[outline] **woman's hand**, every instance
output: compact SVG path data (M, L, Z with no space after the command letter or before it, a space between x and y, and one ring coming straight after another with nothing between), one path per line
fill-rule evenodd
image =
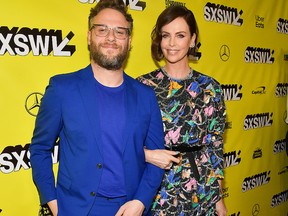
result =
M216 212L218 216L226 216L227 214L227 210L225 205L224 202L223 198L221 198L216 204Z
M163 169L170 169L172 165L172 163L180 163L180 159L176 157L175 156L180 153L179 152L161 149L151 150L144 148L146 162L148 162Z
M226 216L227 214L227 209L224 202L223 198L221 198L216 204L216 212L218 216ZM220 189L221 193L223 193L222 190L222 181L224 180L219 179L218 181L217 179Z

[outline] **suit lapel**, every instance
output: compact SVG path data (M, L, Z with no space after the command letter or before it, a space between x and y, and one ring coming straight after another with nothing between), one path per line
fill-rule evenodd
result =
M133 126L136 119L137 101L137 95L136 90L131 81L131 78L124 74L124 78L126 83L125 96L125 100L126 118L125 127L123 131L123 141L124 143L123 148L123 153L128 143L128 139L131 134L132 131L133 133Z
M96 93L95 82L91 66L88 66L79 73L81 79L79 83L79 89L87 116L91 126L97 145L99 149L100 153L103 153L102 149L100 131L99 112L97 104L98 103L97 99L95 95ZM123 149L123 153L128 143L128 139L133 131L134 122L136 121L137 99L137 92L131 81L132 79L124 73L125 85L126 83L125 96L125 126L123 132L123 143L124 141Z
M85 112L87 113L88 121L90 122L91 128L95 138L98 147L100 152L102 153L102 149L100 131L99 112L97 104L98 102L96 95L95 80L91 66L87 66L80 74L81 80L79 83L79 90L82 97L83 105L84 103Z

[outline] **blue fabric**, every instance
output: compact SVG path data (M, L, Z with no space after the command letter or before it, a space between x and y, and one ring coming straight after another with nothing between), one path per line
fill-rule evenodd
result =
M124 172L123 167L122 150L124 145L123 140L123 131L125 124L125 105L124 101L125 87L124 81L119 87L114 88L110 88L102 85L95 79L96 87L96 101L97 99L102 102L98 104L101 129L101 140L103 148L103 171L97 193L99 195L107 197L118 197L126 195L125 184Z
M77 72L59 75L52 77L42 99L40 108L37 117L33 136L30 147L30 157L33 179L39 192L41 205L57 198L58 206L58 216L86 216L93 205L103 171L102 167L103 161L103 146L101 142L101 133L99 120L99 112L97 104L102 102L95 98L95 81L91 65ZM161 115L154 91L149 87L124 74L126 88L125 101L126 106L125 125L123 132L124 145L122 150L125 181L125 187L127 194L127 200L139 199L144 205L146 214L159 186L164 173L162 169L145 162L144 145L149 149L164 149L164 136ZM55 142L59 136L60 141L59 148L59 160L57 182L55 186L51 155Z
M95 200L94 204L89 213L88 216L115 216L115 215L121 206L127 201L127 197L116 198L114 199L110 199L102 197L96 197Z

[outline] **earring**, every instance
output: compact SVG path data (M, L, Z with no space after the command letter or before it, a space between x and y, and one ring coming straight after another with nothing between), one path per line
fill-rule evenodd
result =
M199 60L201 57L201 52L198 52L198 50L201 45L200 41L195 47L195 44L192 45L194 46L189 47L188 54L189 59L194 60Z
M196 52L194 44L193 46L190 46L188 52L188 56L191 56L189 55L194 56L195 54L195 50Z

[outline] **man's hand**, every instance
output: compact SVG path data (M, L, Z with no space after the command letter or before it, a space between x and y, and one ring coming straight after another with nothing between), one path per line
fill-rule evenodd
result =
M165 150L160 149L152 150L144 149L146 162L150 163L162 169L170 169L172 165L172 163L174 163L178 164L180 161L180 159L174 156L178 154L179 153L175 151Z
M58 209L57 200L54 200L50 201L47 203L49 207L52 212L53 216L57 216L58 213Z
M124 205L122 205L118 211L115 216L140 216L142 215L145 208L145 207L141 201L137 200L127 201Z

